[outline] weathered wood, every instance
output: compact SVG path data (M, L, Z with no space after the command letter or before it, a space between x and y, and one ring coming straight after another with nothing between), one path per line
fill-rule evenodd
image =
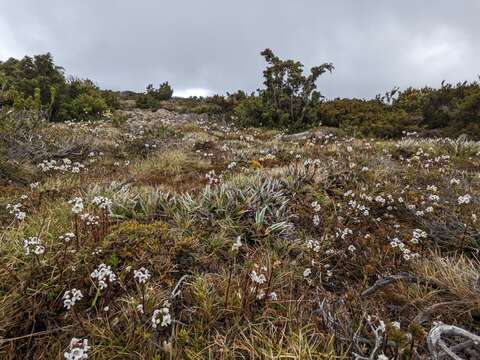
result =
M427 342L428 348L433 360L450 359L461 360L466 359L458 354L462 352L474 353L476 357L474 358L480 358L480 336L471 333L464 329L452 325L448 325L441 323L437 323L430 331L427 337ZM459 341L459 344L448 347L442 336Z

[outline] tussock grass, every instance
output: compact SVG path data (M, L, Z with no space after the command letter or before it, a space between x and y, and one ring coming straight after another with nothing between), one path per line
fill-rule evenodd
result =
M464 256L444 257L438 254L434 254L429 257L416 262L415 267L416 274L432 280L457 299L468 302L473 306L480 310L480 288L478 281L480 278L480 264L476 260L468 258Z
M176 149L174 150L169 150L156 154L141 162L134 165L132 171L133 175L139 177L150 175L176 176L191 171L197 171L209 169L209 163L206 161L201 159L197 159L181 150Z

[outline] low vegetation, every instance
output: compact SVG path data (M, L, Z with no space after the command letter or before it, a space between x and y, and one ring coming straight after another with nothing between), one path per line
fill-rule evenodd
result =
M312 83L320 73L334 69L329 63L312 70L312 74L303 78L300 63L284 62L265 51L271 70L266 70L266 88L256 95L236 94L200 99L157 99L162 106L155 111L131 107L82 121L54 122L55 117L44 116L51 94L40 102L41 111L4 102L0 122L0 357L30 359L205 359L408 359L455 358L448 352L465 359L479 358L478 333L480 326L479 199L480 143L465 136L455 139L438 136L447 129L470 130L473 138L477 84L443 85L441 89L395 91L374 100L321 100ZM293 69L301 86L294 92L269 80ZM234 118L246 106L272 109L268 117ZM74 105L82 95L73 96L52 114ZM285 134L292 118L292 129L311 128L303 134ZM124 102L137 94L110 94ZM448 102L449 109L441 116L437 107ZM106 92L96 89L94 93L106 101Z

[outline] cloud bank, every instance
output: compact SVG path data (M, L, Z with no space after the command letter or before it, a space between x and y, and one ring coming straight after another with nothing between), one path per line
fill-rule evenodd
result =
M91 78L104 88L142 90L149 83L171 82L178 96L201 95L243 89L251 91L261 86L264 63L259 52L269 46L279 57L300 60L308 67L325 62L333 62L336 69L332 75L324 75L317 84L326 97L369 97L397 86L438 86L443 79L452 82L477 79L480 69L480 24L478 20L480 2L473 0L405 1L394 3L377 0L362 1L348 0L332 2L307 0L299 1L273 0L258 1L246 0L239 2L213 0L168 2L164 1L85 0L81 1L49 0L17 0L0 3L0 59L50 52L54 55L55 61L66 68L68 74Z

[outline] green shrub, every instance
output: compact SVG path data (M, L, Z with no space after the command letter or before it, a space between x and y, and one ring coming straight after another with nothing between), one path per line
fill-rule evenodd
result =
M72 120L85 120L97 117L101 117L108 108L105 99L100 96L96 94L86 94L84 93L75 98L69 103L65 107L65 111L66 113L65 118Z
M117 93L111 90L101 90L102 97L103 97L107 105L110 109L119 109L120 107L120 99Z
M463 133L467 134L475 138L480 138L480 132L478 131L480 120L480 84L477 82L465 82L454 85L442 82L441 87L437 89L426 87L419 89L409 88L399 94L398 98L393 103L394 107L402 109L412 114L415 114L422 118L421 125L427 129L431 130L435 130L442 136L457 136Z
M160 106L160 101L157 100L147 94L140 94L137 99L136 102L137 107L143 109L158 109Z
M323 125L340 128L350 133L370 137L394 138L402 136L404 131L418 131L421 118L414 114L409 113L402 109L400 109L377 100L345 99L336 99L334 100L322 102L319 106L319 117Z
M191 112L199 114L206 114L215 115L223 113L224 111L221 106L214 104L205 103L194 107L191 110Z
M260 96L256 96L253 94L241 100L235 107L234 111L236 118L241 125L246 126L263 126L271 124L272 116L272 109L268 109L267 105ZM288 117L287 119L286 119L288 124Z
M20 60L11 58L4 62L0 62L0 107L12 107L16 110L27 110L37 111L50 121L83 120L96 118L102 115L105 110L119 108L118 98L113 91L102 91L89 79L84 80L72 78L66 79L63 68L55 65L51 53L32 57L26 56Z
M235 108L236 115L242 125L253 125L271 127L297 129L313 125L317 120L317 113L316 106L320 103L321 95L316 89L316 82L320 75L327 71L331 72L334 68L330 62L311 68L309 75L303 75L303 66L300 62L291 60L282 60L273 54L270 49L265 49L261 54L267 62L267 68L263 71L265 88L258 91L258 97L252 94L249 98L243 99Z
M158 89L154 88L153 84L149 84L146 89L145 93L138 95L136 100L138 108L149 109L158 109L161 105L161 101L165 101L171 99L173 94L173 90L171 86L170 86L168 82L165 82L159 85Z

